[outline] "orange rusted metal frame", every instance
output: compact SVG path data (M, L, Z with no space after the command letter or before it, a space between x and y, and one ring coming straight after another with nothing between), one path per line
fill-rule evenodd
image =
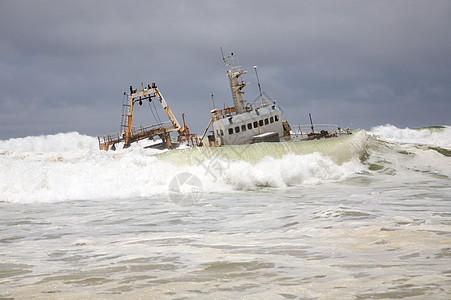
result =
M184 140L189 141L194 139L197 140L197 135L190 135L184 119L184 126L181 127L161 93L159 91L154 82L152 86L145 89L141 82L142 89L141 91L131 90L131 93L127 95L127 110L124 114L126 117L125 127L123 132L98 137L99 145L99 149L108 151L110 147L120 142L124 141L124 148L128 148L131 143L153 136L158 135L164 139L168 148L172 147L169 131L177 131L179 135L179 140ZM173 125L164 127L161 124L144 127L137 127L133 128L133 122L134 106L136 102L141 102L145 100L151 101L153 97L157 98L172 124Z
M144 139L158 135L165 134L163 133L168 133L175 130L172 125L168 126L161 126L161 124L156 124L158 125L154 125L143 127L139 127L133 128L130 132L129 143L127 147L125 144L125 134L122 134L119 132L98 137L99 145L99 149L102 150L108 151L112 145L114 145L124 141L124 146L125 148L129 147L131 143Z
M164 98L159 91L154 82L152 85L152 89L154 94L159 101L168 117L171 122L177 131L179 131L181 127L176 118L172 112Z
M236 112L236 108L234 106L232 107L228 107L221 110L219 110L215 109L211 111L211 117L213 121L216 120L220 119L220 117L227 115L229 115L235 112Z
M128 101L132 103L129 103L130 107L130 111L127 117L127 121L126 128L124 134L124 148L126 148L130 146L130 141L132 126L134 109L134 105L135 101L134 102L132 97L132 99Z

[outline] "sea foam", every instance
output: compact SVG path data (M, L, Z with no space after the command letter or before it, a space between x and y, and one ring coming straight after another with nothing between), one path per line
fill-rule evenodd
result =
M372 128L368 133L368 134L376 136L382 139L390 142L405 143L420 144L425 145L442 147L451 148L451 126L435 127L416 129L407 128L401 129L389 124L385 125Z
M343 140L312 142L296 144L265 144L253 145L248 149L222 148L212 151L199 149L183 149L167 152L150 149L143 149L139 146L107 152L98 150L96 138L73 132L47 136L33 137L0 141L0 201L25 203L36 202L51 202L96 199L113 199L153 197L168 197L168 185L178 174L189 173L199 178L204 193L267 188L280 188L301 184L315 184L325 181L342 179L357 172L362 166L358 159L365 139L365 133L360 133L351 139ZM197 152L196 160L192 157ZM214 154L209 156L204 153Z

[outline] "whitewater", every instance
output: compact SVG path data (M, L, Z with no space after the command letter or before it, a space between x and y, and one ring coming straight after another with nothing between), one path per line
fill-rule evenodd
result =
M0 140L0 298L75 299L86 297L100 299L237 299L366 299L371 298L450 299L451 289L451 126L420 128L400 128L390 125L383 125L367 130L358 130L349 136L317 141L252 144L219 148L188 148L165 151L143 148L142 141L127 149L105 152L98 149L97 138L73 132L52 135Z

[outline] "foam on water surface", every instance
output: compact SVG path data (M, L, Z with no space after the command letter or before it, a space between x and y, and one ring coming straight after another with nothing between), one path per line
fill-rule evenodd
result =
M0 142L0 174L3 179L0 183L0 201L15 202L40 202L139 197L167 194L169 182L178 174L188 172L198 177L202 184L203 192L219 192L267 187L278 188L301 184L314 184L324 181L341 179L354 173L361 168L359 158L365 150L366 136L362 131L352 136L314 142L301 142L267 143L209 149L205 148L181 149L166 151L143 149L136 145L132 148L106 152L97 150L96 139L76 133L58 134L53 136L31 137Z
M175 298L198 299L375 299L397 298L420 299L447 299L450 294L451 236L451 157L446 153L448 127L433 129L405 129L383 126L369 132L361 131L345 138L301 143L262 144L211 149L184 149L164 152L136 147L107 152L98 151L96 138L73 133L0 141L0 286L0 298L35 299L100 299ZM185 201L184 195L193 196Z
M388 124L383 126L379 126L372 128L369 134L376 136L382 139L390 142L401 143L419 144L435 146L440 147L445 147L451 149L451 126L443 126L423 128L414 129L408 128L401 129L396 127Z

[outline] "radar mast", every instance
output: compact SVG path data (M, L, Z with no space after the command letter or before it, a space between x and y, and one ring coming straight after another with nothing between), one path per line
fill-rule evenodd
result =
M248 84L243 81L239 80L242 75L247 73L241 67L236 64L236 59L233 55L233 53L224 57L223 55L223 59L229 69L227 72L227 77L228 75L231 90L236 112L236 114L242 114L244 111L244 101L242 95L245 93L241 90Z

